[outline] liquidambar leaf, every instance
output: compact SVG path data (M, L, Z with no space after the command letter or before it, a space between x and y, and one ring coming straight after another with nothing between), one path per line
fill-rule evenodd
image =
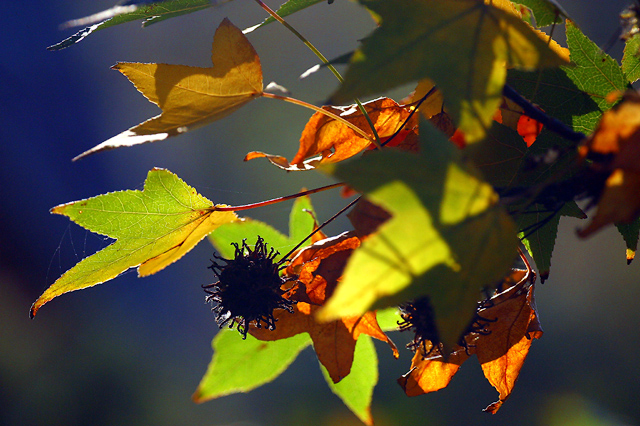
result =
M125 75L147 99L161 108L163 113L140 124L112 138L77 156L74 160L100 151L162 140L210 123L228 115L262 94L263 87L261 65L258 55L246 37L226 18L216 30L212 50L213 68L202 68L179 65L132 63L119 63L113 67Z
M47 48L49 50L58 50L63 49L79 42L95 31L137 20L143 20L143 27L164 20L174 17L198 11L229 0L214 1L208 0L170 0L168 1L144 2L127 2L134 4L118 5L90 16L69 21L62 25L66 28L89 25L75 34L60 42Z
M549 26L555 23L562 23L562 19L569 17L563 9L555 0L512 0L514 3L521 4L529 8L533 13L538 27L542 27Z
M88 230L118 240L101 251L84 259L66 272L41 295L31 307L30 316L34 316L40 307L57 296L96 285L114 278L129 268L138 267L139 276L146 276L157 272L180 258L189 251L205 236L222 224L238 220L234 212L217 212L212 202L199 194L174 174L164 169L153 169L149 173L142 191L123 191L111 193L54 207L52 213L64 215Z
M329 320L362 313L374 307L391 306L424 295L429 295L433 305L442 342L452 346L469 322L474 311L481 287L494 284L506 274L514 260L516 247L515 227L511 219L497 204L498 198L490 185L480 179L470 167L456 160L458 152L443 136L429 125L425 123L420 126L421 155L386 150L372 153L349 163L336 165L327 171L365 194L369 200L387 210L393 217L381 225L377 232L368 237L351 257L336 290L320 314L320 320Z
M361 334L366 334L388 343L397 358L398 354L396 347L382 331L379 326L374 312L368 312L364 314L340 318L335 321L321 323L316 320L316 313L332 293L341 275L347 260L353 251L360 243L359 239L350 233L344 233L338 236L322 240L300 251L285 270L285 276L297 277L299 288L303 289L303 298L298 296L293 315L285 311L273 312L278 324L274 330L251 327L249 332L256 338L267 341L278 340L302 333L308 333L313 341L313 345L319 361L326 369L333 382L337 383L350 374L356 343Z
M371 36L364 40L362 47L353 56L343 84L332 98L336 103L390 89L402 84L427 78L433 79L443 93L448 110L469 142L477 141L483 137L501 101L501 96L506 77L506 65L527 69L539 69L567 63L549 47L546 42L519 18L506 11L477 0L398 0L391 2L384 0L359 0L362 4L382 17L382 24Z
M634 83L640 79L640 59L639 55L640 51L640 35L636 35L630 38L626 41L621 66L626 77L630 83Z
M533 293L534 287L530 280L531 276L525 270L513 270L503 285L506 289L491 298L488 307L480 310L477 315L487 320L483 325L483 333L472 332L464 336L467 348L456 346L452 354L445 360L439 352L425 357L420 348L415 354L409 372L400 378L398 382L408 396L415 396L439 390L447 386L460 367L472 354L476 353L486 378L500 394L500 400L488 406L485 410L494 414L511 394L521 368L528 354L533 338L541 338L542 330L537 317Z
M330 388L359 419L367 425L373 425L373 419L371 413L371 405L374 388L378 381L378 359L372 339L368 335L364 335L359 338L355 348L353 363L350 374L338 383L334 383L331 379L326 369L320 364L324 376Z
M266 157L275 165L288 171L311 170L320 164L335 163L352 157L371 145L373 135L368 121L356 105L351 105L346 107L322 106L323 109L346 120L363 131L370 138L366 138L344 124L320 112L316 112L307 123L301 135L299 149L290 164L284 157L256 152L251 152L245 157L245 161L257 158ZM363 104L366 109L379 137L383 139L391 136L404 125L411 112L409 108L400 105L390 98L380 98ZM410 129L418 123L406 124L405 129Z
M275 341L261 341L248 334L245 341L235 330L223 329L215 337L212 343L214 354L206 372L192 398L196 402L202 402L235 393L247 392L273 380L281 374L295 359L299 353L312 342L306 333Z
M612 164L604 166L612 169L610 175L606 181L604 190L598 201L598 208L590 224L578 233L582 237L587 237L606 225L613 223L631 223L640 216L640 95L634 91L630 91L625 96L623 102L605 113L593 134L581 149L581 155L587 158L594 157L613 158ZM603 167L594 160L593 169L598 171L597 167Z
M325 0L289 0L281 5L276 12L279 16L283 18L320 2ZM275 22L275 19L270 16L261 23L251 27L245 29L243 32L245 34L249 33L261 27L270 23Z
M252 245L260 235L268 245L280 253L274 259L279 260L292 249L314 229L314 211L309 196L297 197L292 206L289 218L289 236L285 235L270 225L253 219L245 218L243 220L224 224L209 234L208 238L223 258L234 259L235 248L231 243L238 243L245 239ZM311 240L301 246L301 249L316 241L315 238L323 233L318 231Z

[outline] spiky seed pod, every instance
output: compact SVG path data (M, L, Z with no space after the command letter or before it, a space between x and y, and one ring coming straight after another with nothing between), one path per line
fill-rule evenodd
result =
M412 330L415 334L414 339L406 347L413 351L421 350L424 359L428 356L435 350L440 352L440 341L435 321L435 315L428 296L425 296L399 306L403 322L398 322L399 330L402 331Z
M280 263L273 260L279 253L272 248L268 251L267 244L259 236L253 251L243 239L241 248L237 243L233 243L235 250L234 259L224 259L214 254L214 259L210 267L218 278L218 282L204 286L205 291L208 295L205 300L214 304L212 310L216 316L216 322L221 329L227 322L232 329L237 322L237 328L245 340L251 323L258 328L264 327L269 330L274 330L276 320L273 315L274 309L283 309L292 313L294 302L283 297L288 290L282 290L283 284L290 280L279 276Z
M415 334L414 339L406 347L414 352L420 349L423 359L434 353L442 355L443 346L440 340L435 320L435 314L432 306L429 297L425 296L399 306L400 311L403 321L398 323L400 331L412 330ZM486 309L492 305L489 298L478 303L475 314L467 327L462 333L458 343L465 351L469 355L469 349L472 345L467 342L466 336L471 334L480 335L487 335L491 333L487 328L488 323L497 321L497 319L491 319L480 316L479 312Z

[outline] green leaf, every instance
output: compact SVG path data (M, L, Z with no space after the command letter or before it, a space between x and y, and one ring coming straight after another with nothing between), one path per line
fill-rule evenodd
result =
M286 253L291 245L290 239L268 224L248 218L241 221L225 224L219 227L210 234L209 238L212 243L221 256L230 259L234 259L235 248L232 243L240 244L245 238L249 246L254 246L258 236L262 237L267 244L280 252L280 255L275 258L278 260Z
M337 383L333 383L325 367L320 364L325 379L334 394L341 398L344 403L361 421L367 425L373 425L373 421L370 408L374 389L378 380L378 360L374 345L371 337L363 334L359 338L356 344L353 363L350 372L347 376Z
M540 277L543 283L548 277L551 265L551 259L556 240L559 221L562 216L567 216L581 218L587 217L573 200L562 206L559 211L551 211L542 204L532 204L530 208L518 215L517 223L517 227L520 231L518 235L534 260L538 269Z
M571 126L577 131L589 134L594 130L603 112L614 106L606 100L607 95L614 91L624 91L629 87L627 79L616 61L608 55L602 52L600 48L583 34L571 21L567 20L566 30L567 40L572 66L563 66L558 69L545 71L540 73L510 70L508 83L522 95L539 106L548 114Z
M212 343L214 354L206 372L192 398L196 402L202 402L230 394L249 391L272 381L282 373L295 359L299 353L312 342L307 332L289 338L272 341L261 341L248 334L245 341L235 330L224 329L217 333Z
M512 0L513 3L521 4L529 8L534 15L537 27L544 27L549 26L555 23L562 23L562 17L567 18L568 16L561 6L553 0Z
M467 142L477 141L483 137L502 98L502 90L506 76L506 64L523 69L537 69L560 65L564 62L529 26L516 16L478 0L452 0L448 1L426 0L359 0L362 4L382 17L382 24L373 34L364 40L362 46L353 56L343 84L333 96L333 101L341 102L390 89L399 85L426 78L433 79L444 94L448 110L464 134Z
M320 2L325 0L289 0L280 6L280 7L276 12L279 16L283 18ZM247 34L263 26L276 21L273 17L270 16L261 23L243 30L243 33Z
M212 202L199 194L174 174L164 169L154 169L149 172L142 191L120 191L57 206L51 212L64 215L88 230L118 240L106 248L84 259L64 274L41 295L31 308L31 316L35 315L38 309L53 298L65 293L93 286L109 280L130 268L137 267L139 276L146 276L157 272L180 258L189 251L204 237L222 224L237 220L235 213L227 211L216 211Z
M628 265L633 261L638 245L640 230L640 218L636 218L636 220L628 224L616 224L617 229L623 237L625 241L627 249L626 251L627 263Z
M376 316L378 324L383 331L398 331L398 322L402 320L399 309L395 307L391 307L379 310L376 312Z
M390 306L423 295L429 295L435 310L440 335L445 345L453 344L467 325L474 311L480 288L493 285L507 273L515 257L516 246L515 227L511 219L497 204L497 195L489 184L481 180L473 170L459 161L456 149L438 132L429 125L422 124L420 131L422 155L388 150L375 152L351 162L327 168L332 174L365 194L368 199L391 213L393 217L385 223L354 252L333 295L319 314L322 320L360 314L373 307Z
M278 260L292 249L314 229L313 209L309 196L296 198L289 217L290 238L286 236L268 224L248 218L241 221L225 224L219 227L209 235L209 239L221 256L230 259L234 258L235 249L230 243L240 243L244 238L252 246L260 235L269 245L279 251ZM311 241L307 241L302 247L309 245Z
M149 3L142 3L123 6L117 6L90 16L68 22L65 26L91 25L79 31L70 37L58 43L47 48L49 50L58 50L63 49L79 42L95 31L138 20L143 20L143 27L174 17L194 12L208 8L214 5L210 0L168 0ZM111 16L106 19L102 18L105 16Z
M624 50L622 61L622 69L627 79L630 83L634 83L640 79L640 35L635 35L627 40Z
M485 140L467 147L463 152L483 174L492 185L501 193L517 187L525 194L527 189L539 185L547 179L553 179L552 185L572 176L571 164L575 161L575 156L568 153L552 164L540 164L531 171L529 164L538 157L544 156L550 149L558 149L557 139L545 139L544 135L529 148L517 132L496 122ZM527 198L508 206L515 218L519 237L533 258L543 281L548 277L560 216L566 216L585 218L584 214L573 201L559 205L558 210L546 207Z

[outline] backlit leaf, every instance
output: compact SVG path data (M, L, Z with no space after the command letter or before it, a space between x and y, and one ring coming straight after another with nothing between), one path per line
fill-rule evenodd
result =
M321 319L329 320L349 315L361 314L373 307L389 306L424 295L430 296L436 315L438 330L445 345L455 342L470 320L481 288L499 281L509 269L515 257L515 226L508 216L497 204L497 196L490 185L483 181L466 165L459 162L457 150L436 130L426 124L421 126L421 155L387 150L372 153L349 163L336 165L329 169L331 173L365 194L370 201L381 206L394 216L379 227L377 232L365 240L360 248L351 256L343 277L333 295L321 313Z
M240 243L244 238L252 246L260 235L267 244L281 253L274 259L279 260L293 248L314 229L313 210L309 196L297 197L291 209L289 221L289 236L285 235L270 225L263 222L247 218L240 221L233 222L222 225L209 234L209 239L221 256L230 259L234 258L235 249L232 243ZM310 241L302 245L304 247L309 245L314 241Z
M345 107L323 106L322 108L344 119L364 131L370 137L367 138L340 122L324 114L317 112L311 117L303 130L298 151L290 163L284 157L254 152L247 154L245 161L256 158L265 157L277 166L289 171L310 170L321 164L333 163L342 161L355 155L371 145L373 134L367 120L355 104ZM406 107L401 106L391 99L387 98L380 98L363 104L379 136L382 140L391 136L404 125L411 111ZM411 129L417 123L408 123L406 128Z
M544 27L549 26L555 23L562 23L563 18L567 18L568 16L561 6L554 0L512 0L514 3L521 4L529 8L533 13L538 27Z
M610 167L611 173L607 179L604 190L598 201L598 208L590 224L579 232L580 236L585 237L605 226L612 223L630 223L636 220L640 214L640 95L634 91L630 91L625 97L622 103L618 104L615 108L605 113L593 134L581 149L581 154L587 158L591 156L612 157L613 161L603 167ZM599 166L596 161L594 168Z
M179 259L196 245L205 236L222 224L238 220L234 212L215 212L215 206L174 174L164 169L153 169L149 173L142 191L120 191L53 207L52 213L64 215L88 230L118 240L107 247L81 261L65 273L42 294L31 307L30 315L34 316L40 307L54 298L65 293L97 285L114 278L129 268L138 267L139 276L151 275Z
M337 383L350 374L356 343L361 334L366 334L388 343L397 358L397 350L394 345L379 327L374 312L368 312L363 315L348 316L329 322L318 322L315 315L327 298L333 291L341 275L347 260L354 248L360 244L359 239L347 232L339 236L320 241L299 252L284 272L288 276L296 276L300 287L305 291L304 300L298 299L293 314L282 311L273 313L277 320L276 329L271 331L263 328L250 327L250 333L257 339L270 341L285 338L302 333L309 333L319 361L326 369L333 382Z
M487 320L483 325L484 332L480 333L471 332L464 337L467 345L466 349L458 345L446 360L439 352L424 357L420 348L413 358L410 371L397 381L408 396L415 396L439 390L447 386L460 367L471 355L476 354L487 379L500 394L500 400L488 406L485 410L494 414L511 394L521 368L528 354L533 338L541 338L542 331L537 315L533 294L534 287L530 280L531 276L525 270L513 270L503 285L506 289L491 298L488 307L480 310L478 314Z
M215 337L212 343L214 354L206 372L192 398L196 402L202 402L230 394L249 391L270 382L280 375L295 359L302 350L310 345L311 341L308 335L302 334L275 341L261 341L248 334L245 341L241 335L234 330L222 329Z
M128 22L139 20L143 20L143 27L164 20L204 9L227 1L195 0L167 0L169 1L146 2L135 3L126 5L118 5L104 11L83 18L71 20L64 24L65 27L89 26L79 31L70 37L46 49L50 50L59 50L70 46L79 42L95 31Z
M378 381L378 359L372 339L369 336L365 335L359 338L355 348L354 359L350 374L338 383L334 383L331 379L326 369L321 365L322 372L330 388L359 419L367 425L373 425L373 419L371 413L371 403L373 395L373 391Z
M359 0L362 4L382 17L382 24L374 33L363 41L363 45L353 56L343 84L332 99L339 102L387 90L399 85L426 78L433 79L443 93L448 110L470 143L483 137L501 100L501 95L506 76L506 65L527 69L537 69L556 66L565 63L527 24L513 14L478 0L397 0L392 2L381 0Z
M320 2L325 0L288 0L278 8L276 12L279 16L283 18ZM259 24L245 29L243 32L245 34L249 33L276 20L270 16L263 21L263 22Z
M570 52L571 65L540 72L526 72L510 69L508 83L522 95L539 106L548 114L562 121L577 131L589 134L594 130L603 112L611 108L614 104L607 100L607 95L614 91L623 92L628 87L627 79L616 61L605 53L579 30L573 22L567 20L566 29L567 44Z
M157 105L163 110L162 114L148 120L112 138L77 156L74 160L100 151L162 140L175 136L225 117L262 94L262 74L260 61L256 52L245 36L226 18L216 30L212 50L213 68L202 68L179 65L132 63L119 63L113 67L123 73L149 101Z
M640 34L630 38L626 41L622 61L622 69L627 79L631 83L633 83L640 79L640 59L639 55L640 51Z

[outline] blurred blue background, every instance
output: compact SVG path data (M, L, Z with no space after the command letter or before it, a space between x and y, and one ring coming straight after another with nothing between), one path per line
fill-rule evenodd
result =
M73 33L57 29L60 23L111 7L111 1L4 2L0 22L0 101L0 425L347 425L360 423L326 387L313 353L307 349L280 379L255 391L196 405L190 399L212 356L210 341L217 330L200 286L214 280L208 267L212 248L206 240L179 262L153 276L139 280L133 270L104 285L63 296L46 305L32 322L27 316L31 303L58 277L77 262L109 243L102 238L47 212L52 206L111 191L140 188L151 167L167 167L215 203L245 204L329 183L330 179L315 173L288 175L262 161L242 162L245 152L259 150L293 157L303 125L312 113L294 106L261 98L220 122L164 142L106 152L72 163L73 156L160 112L109 66L119 61L158 62L210 67L210 50L215 28L225 16L241 29L261 21L266 15L253 1L240 0L141 29L138 22L99 31L69 49L51 53L44 49ZM411 354L406 350L398 361L392 359L388 349L380 345L381 371L372 409L378 425L640 425L640 367L637 359L640 346L640 260L626 267L622 239L611 228L586 241L577 241L574 230L581 223L563 219L550 279L537 289L537 303L546 335L534 344L512 397L495 417L480 411L497 397L474 359L465 364L448 388L430 395L407 399L394 380L409 367ZM274 24L248 35L261 57L266 83L274 80L290 89L294 96L318 104L337 87L332 74L322 71L300 82L297 76L318 60L283 27ZM291 17L290 21L329 58L351 51L374 27L366 12L354 3L340 0L331 5L322 3ZM563 1L563 6L587 35L603 46L616 31L619 12L628 1ZM285 232L290 202L248 212L250 216L268 222ZM345 203L332 193L313 196L318 215L324 221ZM330 226L330 235L349 226L343 218ZM391 336L400 347L409 337L395 333ZM619 59L620 45L611 50Z

